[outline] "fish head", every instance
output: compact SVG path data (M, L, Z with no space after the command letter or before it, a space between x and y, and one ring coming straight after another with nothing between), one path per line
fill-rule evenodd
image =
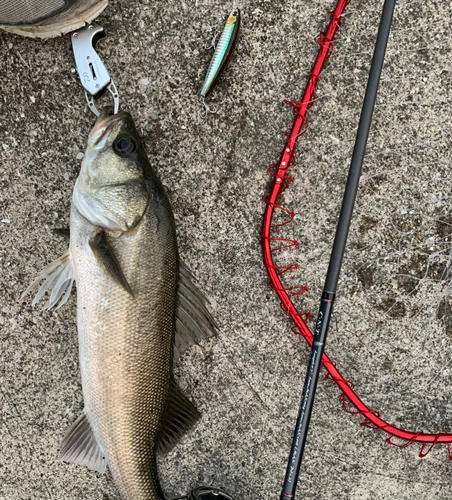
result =
M146 188L145 171L147 164L147 159L131 115L126 112L111 114L111 108L107 107L102 110L88 138L88 145L81 169L74 191L73 202L80 213L93 224L107 230L126 232L135 227L141 219L147 207L149 200L149 194Z
M143 170L139 160L142 145L130 114L126 112L121 112L117 114L111 114L111 107L106 107L102 111L89 135L87 148L81 172L86 183L92 187L116 184L143 176Z

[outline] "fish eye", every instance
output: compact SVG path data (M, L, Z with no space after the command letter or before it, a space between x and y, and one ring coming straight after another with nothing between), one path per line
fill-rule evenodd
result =
M132 138L126 137L119 137L114 143L113 147L117 153L124 155L130 154L134 152L136 148L136 145Z

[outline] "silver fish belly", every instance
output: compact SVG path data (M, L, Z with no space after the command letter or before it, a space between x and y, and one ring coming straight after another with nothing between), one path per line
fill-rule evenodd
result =
M77 286L77 319L83 392L85 403L85 412L118 486L124 497L136 500L162 498L155 467L155 453L162 417L166 407L170 382L173 335L174 331L178 272L177 251L171 214L154 198L142 221L132 234L123 235L111 246L134 293L134 297L103 273L87 244L95 235L97 228L86 223L74 207L71 216L71 255L74 261Z

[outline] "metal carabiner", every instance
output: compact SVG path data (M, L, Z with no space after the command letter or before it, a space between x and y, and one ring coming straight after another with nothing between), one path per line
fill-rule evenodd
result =
M98 117L100 112L96 108L94 100L102 95L107 89L113 97L114 105L114 113L117 114L119 107L119 97L116 87L107 70L104 64L95 50L95 46L98 40L106 36L103 28L96 24L91 24L74 32L71 37L73 50L77 68L81 82L84 88L87 102L90 109Z

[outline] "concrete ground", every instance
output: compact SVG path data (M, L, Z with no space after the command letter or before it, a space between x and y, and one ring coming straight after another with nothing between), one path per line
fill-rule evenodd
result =
M109 34L97 46L119 89L122 109L131 110L152 162L167 189L175 211L181 256L193 269L221 327L220 336L190 350L175 369L181 386L204 414L200 423L160 464L161 482L169 499L209 481L224 487L238 499L273 499L279 496L309 352L304 340L290 333L291 324L268 285L260 250L259 228L271 179L266 168L278 158L294 116L282 99L299 100L317 50L316 36L327 24L331 0L245 0L243 10L243 30L233 62L210 100L219 113L205 117L197 96L212 53L203 49L215 29L221 29L232 2L208 0L114 0L97 21ZM451 187L451 1L401 0L397 8L332 323L326 350L366 403L390 422L413 431L452 432L451 405L452 318L450 241L452 232ZM60 439L83 407L78 362L74 295L66 306L53 313L41 312L19 296L39 270L66 250L67 242L50 231L68 224L71 194L94 117L87 109L74 65L69 36L43 42L0 33L0 338L0 399L1 403L0 500L120 500L110 477L56 461ZM292 171L295 181L280 200L298 216L276 234L299 240L298 248L274 255L276 259L300 264L300 271L285 274L289 285L306 284L311 290L298 301L301 310L316 313L329 256L383 1L352 0L335 43L335 50L320 81L317 103L310 111L310 129L299 141L297 161ZM445 445L437 446L425 459L418 458L419 444L401 450L385 443L385 433L360 427L363 418L344 413L336 384L321 377L297 497L305 500L451 499L451 466Z

